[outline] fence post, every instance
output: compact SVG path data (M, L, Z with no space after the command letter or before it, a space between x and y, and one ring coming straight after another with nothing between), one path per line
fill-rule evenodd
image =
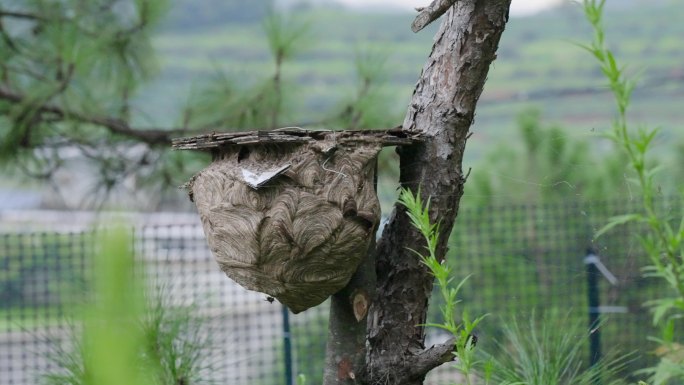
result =
M599 309L600 303L598 285L598 280L599 272L595 262L596 257L590 249L584 260L586 266L588 289L588 304L589 326L590 330L589 334L590 346L590 366L593 367L599 361L601 354L599 322L600 310Z
M282 305L283 336L284 346L285 375L285 385L293 385L293 374L292 351L291 337L289 317L289 312L288 308L284 305Z
M600 314L605 313L627 313L627 308L619 306L601 306L600 303L598 283L599 272L611 285L617 285L618 281L616 277L609 271L592 249L589 249L584 259L586 267L588 283L589 321L590 333L589 331L590 347L590 368L597 364L601 357L600 332ZM594 378L594 383L597 384L601 383L600 374Z

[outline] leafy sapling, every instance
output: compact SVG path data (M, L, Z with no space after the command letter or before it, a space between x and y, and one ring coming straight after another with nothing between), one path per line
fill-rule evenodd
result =
M438 259L436 252L439 236L440 223L431 223L429 215L429 199L424 205L419 191L415 196L409 189L402 189L399 198L399 203L406 207L408 216L413 226L419 231L426 241L425 253L416 250L412 250L436 278L438 287L444 303L440 308L441 314L443 319L442 323L430 323L423 325L440 328L448 332L455 338L454 353L458 358L456 367L463 373L467 385L472 383L472 375L475 367L478 363L475 357L474 350L476 339L472 333L484 316L470 320L467 311L463 311L461 322L456 320L456 305L460 302L458 294L467 277L454 286L453 281L452 268L447 261Z
M684 361L675 362L668 357L678 349L674 339L674 323L684 317L684 214L680 211L664 215L658 210L656 196L661 193L655 177L660 167L648 165L647 159L659 130L650 128L630 129L627 114L636 82L625 75L624 67L619 66L611 50L607 48L605 41L605 32L602 19L605 0L584 0L583 7L586 17L593 29L594 34L592 43L581 46L591 53L598 61L616 102L617 112L613 122L613 130L606 135L627 155L628 165L634 177L630 181L640 189L641 197L641 212L627 214L615 217L597 233L597 237L616 226L628 223L638 223L646 226L649 231L640 238L643 247L650 260L650 264L644 268L645 276L659 278L669 286L672 294L670 296L651 300L647 304L652 310L654 324L663 326L663 338L658 341L666 351L661 357L660 364L651 370L653 384L664 384L671 380L684 381Z

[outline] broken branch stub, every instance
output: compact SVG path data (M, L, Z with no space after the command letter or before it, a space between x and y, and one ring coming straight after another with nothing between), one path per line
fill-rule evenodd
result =
M176 148L211 150L215 156L212 164L194 176L188 186L198 210L209 246L220 267L226 275L247 289L258 291L274 297L297 313L319 304L345 286L365 255L380 218L380 208L374 185L377 154L383 145L413 142L414 138L400 132L378 132L276 130L246 133L213 134L173 141Z

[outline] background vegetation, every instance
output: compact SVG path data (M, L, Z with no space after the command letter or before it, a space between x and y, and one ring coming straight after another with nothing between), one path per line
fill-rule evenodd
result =
M606 303L625 307L632 317L626 327L621 314L613 315L600 329L616 348L628 351L637 350L646 363L655 358L643 350L643 341L626 340L627 331L653 331L650 317L640 317L643 303L663 290L662 283L642 278L638 239L629 235L644 230L636 224L596 241L593 236L609 217L633 206L640 191L632 191L624 167L628 160L609 142L596 135L610 131L610 96L603 84L603 73L571 41L587 41L590 32L577 5L527 18L512 19L480 105L473 138L468 148L468 162L474 166L463 202L471 210L463 210L451 240L449 260L460 275L475 274L461 292L471 314L533 314L533 308L548 307L567 313L570 320L580 322L586 315L586 293L583 285L570 294L562 289L585 278L582 261L589 247L600 254L619 279L618 286L601 289ZM150 45L133 47L144 70L131 97L137 107L126 111L132 123L143 128L187 126L198 130L275 127L285 125L332 128L387 128L400 124L413 85L430 46L431 31L414 36L408 30L411 14L355 13L333 7L298 6L281 15L269 13L267 2L209 2L199 5L180 0L150 33ZM606 15L613 53L632 65L625 72L641 75L641 85L634 90L629 118L636 126L643 122L664 127L654 141L658 154L647 162L671 166L650 185L659 210L672 213L677 206L667 196L681 187L684 153L681 100L684 95L684 52L681 48L683 5L675 1L657 1L641 7L638 2L616 2ZM49 239L21 240L9 236L6 241L15 252L0 259L9 268L1 281L5 312L21 301L37 308L62 299L26 294L28 281L81 279L80 273L68 266L54 265L61 254L61 238L51 235ZM162 172L144 175L153 181L162 179L166 185L181 185L200 163L163 152L156 162ZM501 319L486 319L479 328L481 349L496 350L496 342L520 333L512 328L502 333ZM397 171L390 152L381 157L384 187L380 194L386 207L397 199L391 176ZM21 242L53 245L17 268L13 263L23 256ZM431 317L436 323L445 321L436 296ZM157 66L147 67L147 50L159 50ZM320 373L320 361L310 360L302 371ZM320 351L320 341L311 341L302 355ZM102 87L101 100L122 89ZM0 105L11 117L24 117L4 104ZM71 138L78 138L79 129L65 127ZM113 137L94 135L88 138L100 142ZM295 331L309 338L306 327ZM636 367L627 366L624 373L631 374ZM45 288L45 293L61 291L57 288ZM106 181L112 186L120 181L111 178ZM30 81L18 81L29 90Z
M267 111L274 101L262 99L277 72L281 86L279 124L331 128L388 128L402 123L405 107L430 46L434 28L415 35L407 28L413 15L401 13L354 12L321 2L315 6L297 5L280 11L284 28L302 29L295 48L277 69L272 45L264 26L272 2L193 2L185 0L168 4L168 12L151 27L148 54L157 53L152 70L131 96L130 120L135 127L178 127L187 125L201 131L271 127L272 121L237 118L241 116L271 116ZM472 176L481 189L469 188L464 204L504 198L517 201L528 186L542 184L562 195L607 194L605 189L594 184L615 184L614 172L609 181L600 181L608 166L598 166L610 152L611 144L594 138L609 127L610 116L604 113L612 102L598 70L572 43L589 39L590 31L577 4L567 4L559 9L510 21L478 109L478 114L466 156L467 165L473 166ZM678 102L684 94L684 53L679 47L679 38L684 32L678 20L684 16L684 7L678 2L665 0L648 2L628 1L608 3L606 29L613 38L610 48L629 65L627 71L642 78L634 94L630 118L637 124L644 122L663 128L656 142L661 163L675 165L684 160L684 140L676 124L684 118ZM151 163L135 169L136 159L119 168L136 170L142 177L132 182L127 178L114 183L120 189L181 185L200 164L175 154L144 158ZM559 147L564 154L554 159L573 170L525 170L532 163L550 159L520 155L532 144L522 135L516 118L524 111L538 110L537 117L522 124L556 129L538 140L536 146ZM168 204L157 201L145 207L190 207L163 190L156 189ZM513 190L496 198L488 185L505 183ZM514 176L495 168L514 161ZM592 180L591 184L565 178L571 175ZM396 194L391 194L384 202L394 201ZM619 159L607 163L619 165ZM628 193L622 184L621 192Z
M604 112L611 100L607 93L601 93L601 72L580 52L567 43L586 40L590 33L579 6L568 5L559 9L530 17L512 19L502 40L499 53L478 110L475 142L486 144L515 137L513 117L528 106L536 106L548 121L562 121L573 128L573 135L585 136L597 122L607 122ZM415 35L405 26L410 24L411 14L358 13L336 8L310 7L292 13L311 24L311 37L286 69L286 74L295 83L297 103L293 112L293 123L317 122L328 108L353 95L356 84L353 52L369 51L385 57L384 76L387 80L383 87L386 96L391 100L389 113L397 124L401 122L406 104L429 49L435 26L429 31ZM617 54L630 64L630 72L644 71L642 84L636 93L632 117L638 121L653 120L655 125L669 127L680 118L675 97L682 95L683 55L678 39L684 32L679 20L684 14L684 7L674 1L657 1L646 4L638 2L616 2L608 5L607 33L614 37L611 45ZM152 42L160 50L162 66L161 76L144 95L168 95L155 100L153 111L170 110L184 99L185 89L221 71L248 84L273 70L260 21L241 23L199 23L201 27L190 31L177 29L170 23ZM468 156L476 158L486 146L477 146ZM670 128L664 134L678 136L677 131ZM596 102L597 91L601 102Z

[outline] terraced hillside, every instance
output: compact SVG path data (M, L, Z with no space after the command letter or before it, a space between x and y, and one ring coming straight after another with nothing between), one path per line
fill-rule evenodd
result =
M475 128L476 136L469 155L476 157L490 140L509 139L513 134L514 116L523 109L533 106L541 109L544 119L574 128L579 135L590 134L606 126L612 110L611 100L603 91L600 71L588 54L573 43L588 40L589 32L578 5L569 5L562 8L530 17L512 19L502 41L499 56L482 97ZM296 18L309 24L309 33L295 58L284 67L287 89L294 97L287 115L291 124L318 122L356 94L355 56L370 55L384 61L384 82L379 94L387 103L386 112L392 122L400 123L406 104L425 58L429 52L435 26L416 35L409 28L412 15L400 13L359 13L333 7L306 7L296 10ZM247 86L269 76L274 71L262 25L255 18L218 24L215 20L204 24L200 12L195 25L185 19L167 25L154 41L161 54L161 76L139 97L147 113L147 120L170 123L177 114L170 113L187 101L188 90L197 92L220 73L231 84ZM636 120L663 127L663 142L682 141L679 126L684 119L684 111L681 107L684 96L684 26L680 21L684 16L684 3L676 1L643 2L633 1L612 6L607 13L608 31L613 48L621 61L629 64L627 71L640 74L642 81L635 94L634 116Z

